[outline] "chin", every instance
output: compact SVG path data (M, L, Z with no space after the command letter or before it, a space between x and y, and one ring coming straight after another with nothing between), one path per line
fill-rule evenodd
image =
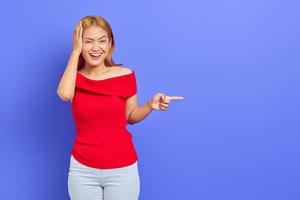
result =
M90 61L90 59L87 63L92 66L97 66L104 62L104 60L94 61Z

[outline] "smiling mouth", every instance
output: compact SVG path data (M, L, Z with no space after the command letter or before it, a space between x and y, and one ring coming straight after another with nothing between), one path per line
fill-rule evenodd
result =
M93 58L98 58L103 54L101 53L90 53L89 55Z

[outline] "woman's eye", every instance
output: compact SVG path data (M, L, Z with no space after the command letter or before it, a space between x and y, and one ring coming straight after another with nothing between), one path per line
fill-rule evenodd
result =
M99 42L106 42L106 40L102 40ZM86 43L91 43L91 41L86 41Z

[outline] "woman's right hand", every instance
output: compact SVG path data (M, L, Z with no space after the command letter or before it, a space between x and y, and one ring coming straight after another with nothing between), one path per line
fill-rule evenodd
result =
M77 54L80 55L82 50L82 21L80 20L77 24L74 30L73 37L73 52L79 53Z

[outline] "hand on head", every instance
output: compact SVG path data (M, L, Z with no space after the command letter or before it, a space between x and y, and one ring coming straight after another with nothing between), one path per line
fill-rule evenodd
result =
M82 25L82 21L80 20L77 24L74 30L73 39L73 51L80 54L82 50L82 28L83 30Z

